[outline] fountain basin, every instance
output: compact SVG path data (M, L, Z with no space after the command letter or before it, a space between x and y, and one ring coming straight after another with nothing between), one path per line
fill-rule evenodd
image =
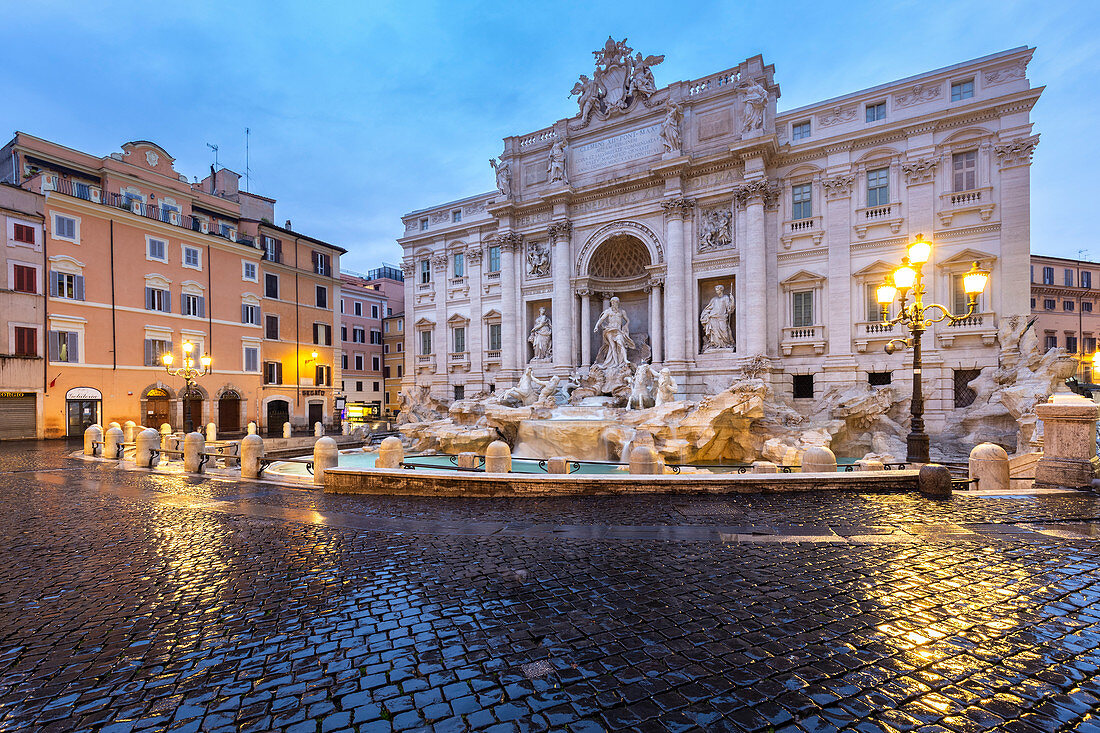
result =
M326 470L324 492L329 493L469 497L531 497L642 494L719 494L818 491L896 492L917 490L917 470L903 470L829 473L632 475L619 472L603 475L559 474L492 474L445 470L418 470L338 467Z

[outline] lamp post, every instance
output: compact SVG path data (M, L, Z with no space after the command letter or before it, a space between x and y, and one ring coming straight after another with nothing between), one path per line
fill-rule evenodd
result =
M902 259L902 263L876 291L877 301L882 306L883 324L891 326L899 322L910 330L910 339L893 339L885 345L885 352L892 355L898 348L913 347L913 391L911 403L911 427L907 439L907 463L927 463L929 459L929 438L924 429L924 405L922 387L921 337L931 324L947 320L953 323L969 318L975 312L978 295L984 291L989 273L979 268L976 261L963 277L963 286L969 302L966 314L953 314L944 306L934 303L924 304L923 299L925 290L922 278L922 266L931 259L931 246L920 233L907 248L907 256ZM899 297L899 314L892 320L889 315L890 305ZM934 318L928 317L931 309L939 309L940 315ZM906 301L912 290L912 303Z
M194 429L193 422L193 417L187 406L187 399L190 394L196 378L210 374L212 358L204 353L199 359L202 369L195 368L195 360L192 355L194 351L194 344L189 341L184 341L181 348L183 354L180 367L173 369L174 356L171 352L165 353L161 358L167 373L171 376L179 377L185 379L184 399L186 431L190 432Z

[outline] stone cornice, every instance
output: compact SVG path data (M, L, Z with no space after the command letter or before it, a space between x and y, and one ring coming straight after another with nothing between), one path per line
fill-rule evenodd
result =
M956 239L968 236L991 233L1000 231L1001 227L1000 223L993 223L993 224L954 229L939 231L933 233L933 241L942 240Z

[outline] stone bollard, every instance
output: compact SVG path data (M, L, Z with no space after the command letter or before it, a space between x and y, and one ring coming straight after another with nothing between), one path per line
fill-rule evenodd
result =
M244 437L241 441L240 449L241 463L241 478L259 479L261 472L260 459L264 457L264 441L259 435L251 434Z
M173 433L172 426L168 423L164 423L159 427L159 432L161 436L169 435Z
M380 444L375 464L375 468L394 469L400 468L404 457L404 450L400 439L396 437L392 436L384 439Z
M91 424L84 432L83 451L84 455L95 456L95 442L99 442L103 440L103 429L97 424Z
M753 461L752 466L751 473L769 473L771 474L778 473L778 467L775 463L768 461Z
M655 449L651 447L642 445L632 449L629 456L629 473L632 475L649 475L662 473L659 457Z
M282 434L284 439L288 439L292 437L292 428L291 423L288 421L284 423L282 429Z
M507 443L498 440L490 443L486 450L485 463L485 473L510 473L512 461L510 448Z
M117 428L121 430L122 426L120 423L116 422L110 422L108 425L108 429L113 428Z
M104 436L104 442L103 457L115 459L122 457L124 434L120 427L110 427L106 432ZM118 423L112 423L113 426Z
M128 420L122 426L125 443L134 443L140 427L134 421Z
M563 457L551 457L547 462L547 472L550 474L569 474L570 465L567 459Z
M457 467L461 469L476 469L479 465L479 455L475 452L460 452L457 457Z
M978 445L970 452L968 477L977 482L971 486L976 490L994 490L1002 491L1010 489L1010 464L1007 452L1001 447L995 444L986 442Z
M814 446L805 451L802 457L802 473L835 473L837 469L836 459L834 454L829 448L818 446Z
M321 437L315 442L313 455L314 459L314 468L313 481L314 485L324 486L324 477L326 470L337 467L339 456L339 450L336 441L330 437Z
M1044 443L1043 454L1036 464L1035 486L1081 488L1089 487L1093 478L1097 476L1099 466L1096 449L1096 426L1100 408L1089 399L1076 395L1053 395L1049 402L1037 405L1035 410L1038 417L1044 424Z
M250 421L247 426L247 435L253 435L257 434L257 425L254 421Z
M205 440L202 434L196 431L187 434L184 438L183 445L183 452L184 470L190 473L202 473L202 454L205 450Z
M951 475L948 469L942 465L929 462L921 467L918 474L918 487L921 493L934 498L950 498L952 493Z
M351 432L350 424L346 421L341 421L341 435L346 436L350 436Z
M207 442L213 442L217 440L217 430L216 426L212 421L206 425L205 432L205 438Z
M157 430L152 428L147 428L138 433L135 438L136 447L135 454L135 462L136 466L146 468L154 468L159 462L159 456L154 457L154 451L158 449L160 444L160 436Z
M322 422L314 422L314 435L319 438L324 436L324 428Z
M861 459L856 461L855 466L857 471L881 471L885 470L885 466L881 461L873 459Z

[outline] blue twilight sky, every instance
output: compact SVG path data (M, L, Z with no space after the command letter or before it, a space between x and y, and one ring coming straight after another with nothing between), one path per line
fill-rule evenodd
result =
M1100 259L1100 245L1076 195L1092 190L1100 149L1100 27L1095 0L1047 2L939 0L724 2L422 2L225 0L171 4L2 0L8 34L0 83L8 131L21 130L95 155L109 154L131 139L156 141L177 159L177 171L202 177L214 158L205 143L219 144L219 163L244 173L246 127L251 128L251 190L277 199L276 220L292 219L294 228L348 248L345 268L363 271L383 262L397 262L402 213L488 190L493 186L488 157L500 154L502 137L536 130L575 113L577 104L566 96L580 73L592 73L592 52L611 34L646 54L667 55L654 74L659 86L729 68L757 52L775 66L784 110L1017 46L1038 47L1028 72L1033 85L1048 87L1032 115L1041 138L1032 171L1032 247L1035 252Z

